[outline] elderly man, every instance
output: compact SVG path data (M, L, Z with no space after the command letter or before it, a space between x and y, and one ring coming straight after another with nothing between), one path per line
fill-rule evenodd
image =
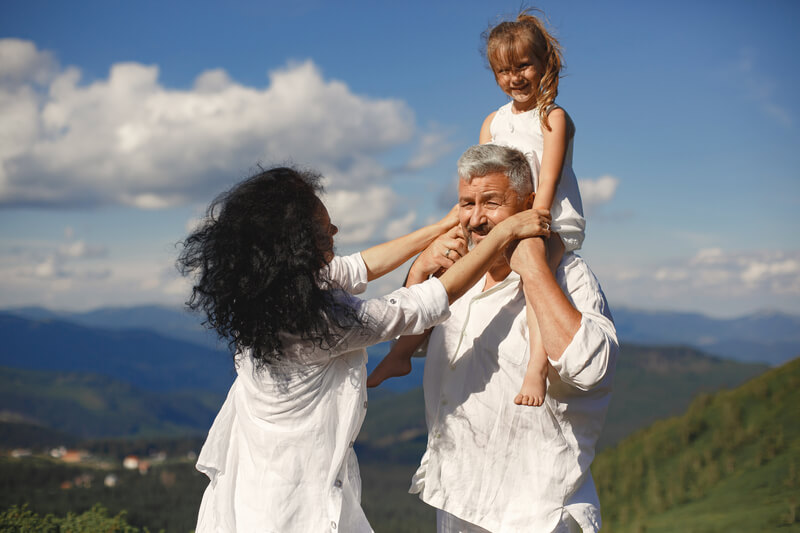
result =
M409 491L437 509L437 531L544 532L597 531L601 525L598 499L589 469L608 406L618 347L614 325L602 289L584 261L572 252L564 255L555 277L548 267L543 239L533 238L522 241L505 257L499 256L484 278L451 306L451 318L433 329L428 342L424 381L428 445ZM524 156L514 149L493 145L478 145L467 150L459 160L459 220L465 234L473 243L481 240L498 222L532 205L531 171ZM520 388L529 356L526 302L533 307L550 365L547 396L541 408L516 405L513 400ZM409 280L421 280L440 268L442 242L432 244L413 265Z

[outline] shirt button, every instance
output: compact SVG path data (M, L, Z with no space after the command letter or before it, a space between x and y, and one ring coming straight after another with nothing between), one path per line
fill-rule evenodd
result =
M396 304L396 299L392 298L389 300L390 304Z
M335 487L337 488L341 488L342 486L342 481L339 479L337 479L334 484Z
M335 530L337 527L337 525L335 521L331 521L331 528Z
M355 447L354 446L354 441L350 441L349 446L351 448Z
M368 406L368 401L365 400L363 404L363 408L366 409Z

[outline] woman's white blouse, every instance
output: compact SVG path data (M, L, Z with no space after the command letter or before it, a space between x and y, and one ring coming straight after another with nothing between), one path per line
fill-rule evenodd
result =
M361 482L353 444L363 422L367 406L366 379L366 347L400 335L420 333L449 317L447 294L440 282L434 279L413 287L400 289L382 298L361 300L348 294L363 292L367 282L367 269L360 254L335 258L329 266L328 277L344 289L337 295L360 310L362 316L368 317L366 327L339 331L341 339L332 350L323 350L310 343L286 337L286 364L257 372L248 353L241 354L238 359L237 377L210 431L197 462L197 469L209 476L210 482L203 496L196 532L205 532L365 532L372 531L360 505Z

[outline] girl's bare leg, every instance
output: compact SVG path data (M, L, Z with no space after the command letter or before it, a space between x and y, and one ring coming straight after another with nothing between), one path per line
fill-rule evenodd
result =
M381 384L385 380L389 378L403 376L409 374L412 368L411 358L416 349L420 346L427 336L428 332L417 335L403 336L399 338L390 351L367 378L367 387L375 387Z
M546 392L546 381L548 369L547 355L544 349L535 314L531 305L526 302L526 313L528 325L530 342L530 356L520 393L514 398L514 403L518 405L539 406L543 404Z
M549 363L543 345L535 313L531 305L526 300L526 316L528 325L530 342L530 357L520 392L514 399L514 403L518 405L539 406L543 404L547 389L546 382ZM547 240L547 247L548 261L551 271L555 272L563 257L565 249L563 243L556 233Z

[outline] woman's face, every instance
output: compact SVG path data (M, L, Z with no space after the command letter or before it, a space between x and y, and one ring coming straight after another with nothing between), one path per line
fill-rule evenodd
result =
M323 204L319 202L314 218L318 226L317 239L317 245L324 255L327 264L334 258L334 254L333 250L334 246L333 236L338 233L338 227L332 224L327 210Z

